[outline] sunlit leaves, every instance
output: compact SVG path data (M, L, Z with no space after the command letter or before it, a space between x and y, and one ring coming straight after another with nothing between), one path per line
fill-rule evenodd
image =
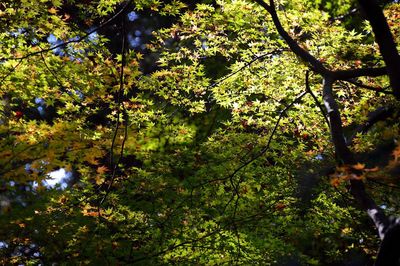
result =
M276 31L270 18L262 8L250 1L203 1L189 8L181 1L140 0L132 2L125 11L140 10L145 14L175 19L170 27L154 31L154 39L143 54L128 50L111 53L107 48L107 40L96 32L86 38L87 30L107 20L127 2L119 1L67 1L77 12L64 11L64 2L43 0L40 6L30 1L3 1L0 10L0 22L5 25L0 37L0 97L0 166L0 190L6 192L0 198L2 217L0 239L11 245L7 254L33 243L39 247L40 259L50 262L70 262L76 264L99 264L142 263L147 265L190 264L282 265L292 260L305 265L341 263L353 253L373 255L375 236L342 194L348 181L364 180L383 203L396 203L398 195L392 192L390 196L371 186L378 182L395 183L395 179L380 176L394 176L399 164L398 144L392 144L380 166L363 161L363 156L383 142L398 138L399 126L395 119L377 123L367 132L354 133L354 129L366 122L369 113L379 106L394 105L391 98L373 91L365 91L346 81L336 83L334 88L341 112L346 137L352 142L351 149L360 156L359 163L332 168L336 160L328 125L321 110L321 78L311 72L307 89L304 74L309 67L293 54ZM327 1L297 1L277 1L278 13L284 27L297 42L331 69L346 69L380 65L370 31L356 24L350 28L332 19L352 6L349 1L340 1L340 6ZM59 168L74 174L64 190L46 188L43 183ZM359 82L380 88L387 86L387 78L359 78ZM159 60L151 73L141 73L149 52ZM396 33L397 5L391 5L387 12ZM13 256L12 263L24 263L24 256Z

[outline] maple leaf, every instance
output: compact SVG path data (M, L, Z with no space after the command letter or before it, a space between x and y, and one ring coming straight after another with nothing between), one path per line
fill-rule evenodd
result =
M90 216L94 217L99 216L99 212L95 211L89 211L85 209L85 210L82 211L82 214L85 216Z
M89 163L93 165L98 165L99 163L97 159L99 157L97 153L96 152L96 151L91 150L91 151L86 153L84 157L84 160Z
M105 166L103 165L104 166L99 166L96 171L97 171L98 175L99 173L100 175L105 173L108 172L109 169Z
M354 165L352 165L352 167L353 169L358 170L363 170L365 168L365 164L358 163Z
M334 187L338 187L339 186L341 181L340 180L339 178L332 178L330 181L331 185Z
M359 175L353 174L348 177L352 180L361 180L365 179L365 176L363 175Z
M98 185L100 185L104 183L105 179L98 175L95 177L95 183Z
M26 224L21 222L22 223L17 223L20 228L25 228L26 226Z
M286 204L282 203L283 202L278 202L277 204L276 202L275 209L280 211L287 207Z
M48 9L48 12L51 14L56 14L57 13L57 9L54 7L50 7L52 8Z

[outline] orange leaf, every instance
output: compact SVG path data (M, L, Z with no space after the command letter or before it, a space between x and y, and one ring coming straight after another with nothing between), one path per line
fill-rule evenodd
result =
M397 162L399 157L400 157L400 145L398 145L393 151L392 153L394 157L394 161Z
M108 168L107 167L103 165L103 166L98 167L96 171L97 171L98 174L103 174L108 171Z
M282 210L287 207L286 206L284 203L278 202L277 204L276 202L275 209L278 210Z
M99 212L95 211L89 211L85 209L85 210L82 211L82 214L85 216L90 216L94 217L99 216Z
M356 170L363 170L365 168L365 164L357 163L356 165L352 165L352 168Z
M102 185L100 184L104 183L105 179L99 175L98 174L95 178L95 181L97 185Z
M333 187L338 187L340 184L340 179L338 178L332 178L330 181L330 182Z

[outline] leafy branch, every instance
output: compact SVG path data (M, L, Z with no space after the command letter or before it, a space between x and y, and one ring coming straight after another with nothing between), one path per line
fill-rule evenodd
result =
M386 68L368 68L345 70L338 70L332 71L325 67L322 62L309 53L309 52L301 47L288 33L283 27L277 14L275 5L274 0L270 0L268 4L262 0L253 0L257 3L263 7L271 16L274 24L277 30L280 35L285 41L293 53L294 53L310 66L311 70L323 76L329 76L333 79L338 80L345 80L358 77L365 76L381 76L386 74Z
M132 0L128 0L120 10L110 18L96 27L84 34L84 35L77 38L74 38L56 45L50 47L45 49L41 49L38 51L32 52L20 57L6 57L0 58L0 62L3 62L11 60L21 60L40 54L52 51L56 49L64 47L72 43L78 43L84 40L90 36L92 34L103 28L112 22L122 14L124 13L129 5L131 1Z

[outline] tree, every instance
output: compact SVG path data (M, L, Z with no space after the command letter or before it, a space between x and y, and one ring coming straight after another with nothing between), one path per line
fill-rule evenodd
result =
M400 62L396 44L399 40L399 3L367 1L262 1L165 1L70 1L42 0L44 7L26 1L5 1L0 7L0 22L5 28L0 36L1 154L1 184L0 255L4 264L66 264L135 264L142 265L188 264L335 265L349 263L356 264L396 265L399 259L396 245L399 238L398 206L399 136L398 110ZM151 25L165 25L154 31L145 48L131 45L131 37L136 28L145 29ZM56 170L62 170L71 176L65 189L48 187L49 179ZM139 17L155 16L154 22L129 23L132 12ZM153 66L150 57L159 59Z

